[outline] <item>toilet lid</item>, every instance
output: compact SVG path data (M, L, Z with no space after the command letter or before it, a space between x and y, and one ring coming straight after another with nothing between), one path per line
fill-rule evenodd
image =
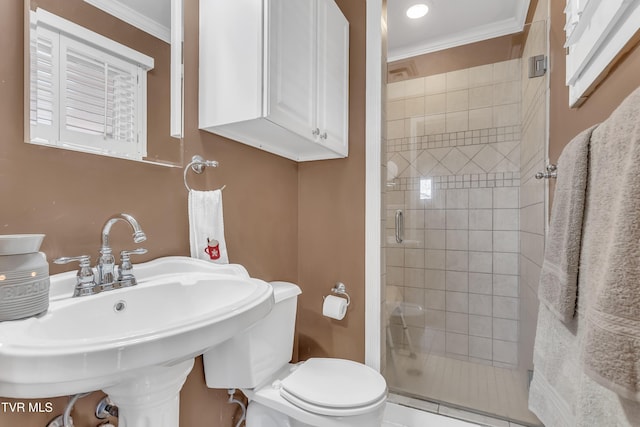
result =
M387 387L384 378L375 370L362 364L344 359L312 358L302 364L286 378L282 380L280 392L281 396L293 404L311 412L326 415L357 415L368 411L386 398Z

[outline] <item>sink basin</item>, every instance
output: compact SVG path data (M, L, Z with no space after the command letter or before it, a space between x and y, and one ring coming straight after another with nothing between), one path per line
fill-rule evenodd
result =
M107 392L112 388L120 394L123 384L136 388L135 394L140 395L140 384L149 385L151 377L174 376L173 371L182 376L178 391L191 368L194 358L245 329L266 315L273 307L273 291L268 283L250 277L245 269L238 265L220 265L185 257L167 257L134 266L133 271L138 281L138 286L104 292L90 296L72 298L76 272L68 272L52 276L49 311L39 317L0 323L0 396L19 398L41 398L73 394L101 389Z

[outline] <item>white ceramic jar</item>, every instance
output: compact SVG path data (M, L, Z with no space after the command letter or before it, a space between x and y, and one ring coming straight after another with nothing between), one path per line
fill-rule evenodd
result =
M49 301L49 266L45 254L38 251L44 235L5 235L0 237L0 321L15 320L33 316L43 313L48 309Z

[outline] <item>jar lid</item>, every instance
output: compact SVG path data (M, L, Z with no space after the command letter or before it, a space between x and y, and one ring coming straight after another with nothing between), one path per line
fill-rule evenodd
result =
M15 234L11 235L0 235L0 255L17 255L21 254L34 253L39 251L42 242L45 236L44 234Z

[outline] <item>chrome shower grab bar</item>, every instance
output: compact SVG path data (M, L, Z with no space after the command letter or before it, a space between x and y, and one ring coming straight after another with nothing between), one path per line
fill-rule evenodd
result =
M404 238L404 220L403 211L401 210L396 210L395 217L395 238L397 243L402 243Z

